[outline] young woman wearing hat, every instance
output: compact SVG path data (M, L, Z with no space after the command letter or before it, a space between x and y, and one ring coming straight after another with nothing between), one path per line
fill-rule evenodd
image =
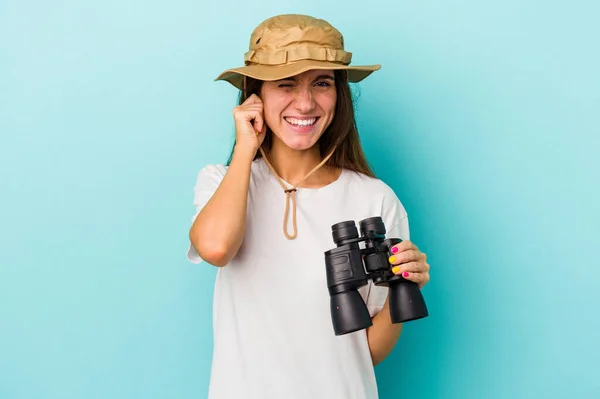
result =
M208 165L199 172L194 192L195 213L191 229L188 259L195 263L205 261L219 267L216 278L213 309L214 350L209 395L211 399L257 398L264 399L326 398L361 399L378 397L373 366L388 356L398 339L403 325L391 323L388 308L388 288L369 283L358 289L372 317L372 327L336 337L333 331L323 252L335 247L330 226L342 221L381 216L386 226L386 236L404 240L392 249L393 272L422 286L429 281L429 268L425 255L410 241L406 211L390 187L374 176L365 159L359 140L348 82L359 82L381 66L350 66L351 53L345 51L341 34L326 21L300 15L281 15L266 20L253 31L244 67L224 71L217 79L227 81L241 90L240 103L233 111L236 133L236 141L227 165Z

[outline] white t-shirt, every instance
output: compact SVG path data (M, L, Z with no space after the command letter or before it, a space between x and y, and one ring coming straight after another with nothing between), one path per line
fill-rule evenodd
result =
M289 240L283 235L283 219L285 207L285 193L263 159L259 158L252 163L247 208L246 232L242 246L229 264L218 269L215 284L213 308L214 351L208 399L378 399L376 381L365 330L335 337L330 312L330 300L326 278L324 252L335 247L330 226L341 221L352 220L359 221L368 217L381 216L386 226L386 238L409 239L408 221L405 209L390 187L380 180L345 169L336 181L319 189L297 188L297 239ZM194 192L194 203L197 215L217 189L227 170L225 165L209 165L199 172ZM375 286L370 282L359 289L372 317L382 309L387 295L387 288ZM202 261L194 247L190 245L187 257L194 264ZM292 233L292 217L290 211L288 232Z

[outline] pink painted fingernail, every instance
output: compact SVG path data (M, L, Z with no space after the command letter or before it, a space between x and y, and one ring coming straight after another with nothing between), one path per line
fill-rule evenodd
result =
M394 254L398 252L398 248L396 247L392 247L391 252Z
M409 273L408 272L404 272L403 275L404 277L408 277Z

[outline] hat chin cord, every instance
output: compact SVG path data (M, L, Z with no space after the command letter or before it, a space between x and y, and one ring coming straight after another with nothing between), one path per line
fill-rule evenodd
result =
M292 188L287 188L285 184L279 176L269 161L261 145L259 149L266 163L277 179L283 190L286 196L286 204L284 213L283 228L283 234L290 240L294 240L297 236L296 209L296 199L295 194L299 185L317 170L326 163L328 159L332 156L335 151L336 146L326 157L296 184ZM287 230L290 200L292 204L292 214L293 234L290 235Z

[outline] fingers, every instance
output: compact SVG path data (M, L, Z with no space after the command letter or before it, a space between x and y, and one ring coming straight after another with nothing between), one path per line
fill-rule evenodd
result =
M233 110L233 115L236 122L236 128L239 134L256 136L260 133L266 132L263 111L263 104L259 97L255 95L251 95L241 106L236 106Z
M426 258L422 252L411 257L406 261L395 259L394 260L395 256L390 257L388 261L392 266L392 270L395 274L399 274L404 271L424 273L430 271L430 265L427 263Z
M430 269L429 265L427 263L415 262L408 262L410 263L405 263L392 267L392 272L397 275L403 275L404 272L413 273L428 273Z
M409 250L413 249L417 249L417 247L409 240L405 240L407 241L402 241L402 242L391 247L390 250L393 254L395 254Z
M263 119L262 112L255 118L254 123L254 128L257 135L263 132L264 123Z
M429 272L429 265L417 262L410 262L392 268L392 272L396 275L400 275L405 279L417 283L421 289L430 279Z
M410 263L406 263L392 267L392 271L396 274L401 274L401 273L406 271L411 272L424 272L428 270L423 266L423 265L418 262L408 262Z
M399 252L392 256L388 259L390 264L395 265L412 262L413 261L417 261L426 260L426 255L415 249L410 249L402 252Z
M242 107L243 105L256 104L261 104L262 106L262 101L258 95L254 94L252 94L242 103Z
M390 250L393 254L388 260L392 266L392 272L397 275L401 275L405 279L417 283L421 289L429 280L430 276L429 277L430 266L427 262L427 255L419 251L417 247L410 241L404 241L391 247Z
M262 116L263 110L261 105L253 104L251 105L244 105L235 107L233 113L236 120L241 119L249 122L253 120L260 119L262 123Z
M257 135L259 135L266 132L264 121L263 112L263 103L259 96L255 94L251 94L241 106L249 106L248 108L259 112L259 115L254 117L253 120L254 120L253 127ZM252 121L252 119L249 120Z
M248 110L250 112L246 116L246 120L250 122L254 121L253 123L253 127L256 133L262 133L264 124L263 117L263 103L261 99L256 94L252 94L244 102L241 107Z
M428 282L430 278L429 273L421 273L403 272L402 277L406 280L408 280L418 284L419 288L423 288L424 285Z

